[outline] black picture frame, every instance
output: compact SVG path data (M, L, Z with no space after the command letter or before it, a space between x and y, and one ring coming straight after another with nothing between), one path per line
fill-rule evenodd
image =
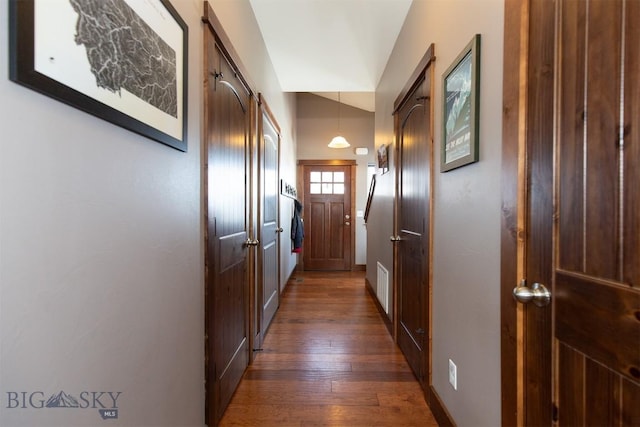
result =
M109 2L9 0L9 45L10 65L9 76L12 81L129 130L181 151L187 151L187 119L188 27L168 0L148 0L132 7L128 0L118 0ZM100 19L116 9L123 22ZM108 29L118 33L121 37L100 37ZM80 11L97 19L85 20L79 25Z
M441 164L441 172L446 172L479 161L479 127L480 75L480 57L481 35L477 33L443 74L443 110Z

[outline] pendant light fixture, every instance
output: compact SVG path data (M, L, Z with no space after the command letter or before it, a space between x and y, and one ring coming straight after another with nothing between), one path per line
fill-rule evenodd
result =
M345 148L350 147L349 142L342 136L340 136L340 109L341 105L340 98L340 92L338 92L338 136L335 136L328 145L329 148Z

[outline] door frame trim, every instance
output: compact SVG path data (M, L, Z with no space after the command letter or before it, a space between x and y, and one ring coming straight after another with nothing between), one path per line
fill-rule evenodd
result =
M504 21L502 158L501 255L500 261L501 269L500 301L501 311L501 397L502 425L523 426L525 411L524 400L524 308L522 304L517 304L512 293L520 278L524 278L525 272L526 237L524 233L525 227L526 193L526 122L528 113L527 94L529 76L528 76L530 0L505 0Z
M356 160L298 160L297 165L297 188L303 189L299 194L300 201L304 207L305 185L305 181L304 170L305 166L351 166L351 176L350 183L351 199L350 214L351 218L355 218L355 203L356 187L355 183L356 179L356 169L357 165ZM350 271L353 271L355 263L355 227L352 226L350 232L351 247L350 252ZM298 269L304 271L304 265L303 256L298 256Z

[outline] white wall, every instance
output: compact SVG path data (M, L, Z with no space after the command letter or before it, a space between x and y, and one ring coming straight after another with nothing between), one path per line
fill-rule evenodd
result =
M297 158L301 160L335 159L340 160L355 160L357 164L356 171L356 194L352 200L355 204L355 211L364 211L368 194L367 177L367 165L374 162L374 114L370 112L343 104L340 105L340 133L350 142L351 147L343 149L328 148L328 143L338 133L338 103L329 99L308 93L298 93L297 116L298 131ZM367 264L367 230L363 218L357 216L350 222L355 229L355 257L354 264L363 265ZM355 154L355 147L363 147L368 148L370 154L364 156ZM298 189L299 193L304 190Z
M201 181L202 47L201 0L172 1L189 28L189 82L188 153L179 152L8 81L7 51L0 58L0 127L4 133L0 142L0 426L82 426L107 424L113 426L199 426L204 424L204 331L203 238ZM241 55L249 60L246 65L283 127L283 176L295 183L295 97L280 92L246 0L216 2L216 11ZM118 420L102 421L96 409L46 409L22 408L22 392L34 393L34 404L62 390L80 399L81 392L122 392L117 399ZM0 45L7 46L8 0L0 0ZM227 5L238 6L232 17L227 15ZM111 407L106 394L100 401ZM288 269L294 268L287 253Z
M393 141L393 103L430 44L435 43L435 148L434 223L432 324L433 328L433 385L458 426L494 426L500 424L500 322L499 288L501 129L503 23L504 0L415 0L413 4L376 93L376 146ZM478 163L442 174L439 165L442 127L442 74L477 32L482 35L480 123L480 159ZM369 231L369 268L379 259L386 265L393 265L389 236L392 232L391 211L393 204L393 190L394 174L381 176L372 208L372 222ZM458 390L454 390L448 383L448 358L452 358L458 368ZM367 278L375 284L375 272L368 271Z

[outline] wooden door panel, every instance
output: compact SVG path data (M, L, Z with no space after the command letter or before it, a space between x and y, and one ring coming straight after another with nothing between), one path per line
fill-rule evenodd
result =
M317 203L309 202L310 209L308 210L307 221L305 224L306 230L305 240L310 244L308 245L310 252L308 255L309 260L321 259L325 258L325 245L326 229L325 225L327 221L325 218L325 202Z
M404 102L396 112L398 150L397 189L397 219L396 228L398 236L395 265L397 281L397 335L398 343L414 373L424 388L428 388L428 339L429 295L428 291L429 269L430 172L431 160L430 84L431 78L429 71L424 71L415 83L414 87L407 95Z
M577 275L557 271L556 276L556 338L593 359L630 378L637 381L639 377L633 375L633 371L638 369L638 357L640 350L640 327L636 314L640 307L640 294L629 294L628 290L618 284L595 280L589 277L581 277ZM583 313L590 313L586 317Z
M591 0L560 2L558 85L559 90L557 187L558 223L557 262L554 289L555 324L554 335L558 342L558 370L555 384L560 424L619 425L622 420L637 419L637 402L628 405L640 391L640 290L636 285L640 277L638 266L640 251L638 235L640 219L637 170L640 157L638 133L630 133L627 120L637 121L640 111L637 96L637 77L640 73L637 58L639 44L637 22L622 19L630 12L639 12L637 2ZM585 52L578 61L566 52ZM630 55L626 50L627 43L634 52ZM571 397L578 392L581 398Z
M345 246L344 241L345 235L344 231L345 213L345 204L340 200L339 202L329 202L329 224L328 233L325 237L329 247L328 258L333 259L343 259Z
M584 397L584 379L583 374L585 370L585 357L566 345L560 344L558 350L558 371L563 373L565 386L559 389L556 398L556 405L561 408L560 418L563 425L585 426L583 409Z
M309 269L331 269L331 265L337 264L344 265L345 251L345 234L347 234L346 239L351 237L345 232L343 223L345 214L345 207L343 201L335 202L328 200L326 201L317 203L313 202L310 203L311 208L308 222L310 223L308 228L305 234L310 243L310 247L309 262L306 263Z
M207 82L206 107L207 116L206 129L207 158L206 171L207 227L206 282L206 326L207 340L206 357L207 423L214 425L220 419L248 364L248 296L247 263L248 197L247 177L249 132L248 110L250 103L250 94L239 79L213 36L210 32L207 36L207 67L209 78Z
M279 306L280 279L279 266L279 207L278 203L279 195L279 147L280 135L274 120L262 97L261 104L263 111L261 118L262 137L260 142L259 153L260 198L259 223L260 230L259 237L261 251L258 257L259 270L260 274L258 296L260 304L260 334L258 338L262 340ZM254 344L261 347L261 341Z
M263 300L264 320L263 333L266 331L278 307L278 300L279 288L277 278L273 273L275 269L271 268L264 272L264 287ZM262 258L265 265L271 266L276 265L278 261L277 252L277 246L275 240L264 246Z
M620 229L617 212L620 206L619 189L619 148L618 140L620 101L620 51L612 46L620 46L620 31L621 2L617 0L607 1L590 1L566 2L567 10L563 10L562 40L561 47L562 52L586 52L589 59L573 62L573 55L561 55L562 91L560 114L564 119L559 123L561 139L560 150L561 163L560 172L560 239L567 247L560 251L559 267L571 271L580 271L597 277L618 280L619 271L616 259L618 255L617 237ZM581 173L584 169L598 173Z
M627 379L623 379L621 393L622 391L621 405L624 409L622 416L620 425L625 426L636 426L640 425L640 405L637 403L640 402L640 388L637 383L630 381Z
M301 161L306 162L303 169L305 191L303 216L305 231L303 258L304 270L350 270L352 261L352 240L354 236L351 224L353 220L351 216L352 164L338 165L333 161L326 161L326 163L310 161ZM317 180L316 176L322 176L322 184ZM343 177L336 181L330 181L338 176Z
M274 238L262 243L262 255L261 259L262 267L262 280L263 284L262 295L262 306L263 314L262 329L263 337L279 305L279 294L278 255L277 232L276 234L277 225L273 223L263 228L266 234L273 234Z
M404 351L411 366L418 377L422 376L423 372L423 363L422 363L426 331L424 299L425 286L423 270L424 256L422 248L422 236L405 231L401 233L399 266L403 292L399 294L399 321L402 331L399 335L400 346Z
M520 2L527 15L522 14L521 29L529 40L520 56L527 67L523 102L526 121L520 132L526 132L525 151L517 154L526 164L519 172L526 193L521 205L524 233L522 264L515 266L529 281L553 284L553 309L525 306L516 319L523 332L522 359L524 363L516 409L509 404L504 419L514 421L508 411L517 411L526 425L550 425L550 420L536 414L547 414L546 380L551 377L559 425L633 425L639 423L637 399L640 376L640 321L637 314L640 309L638 282L640 274L640 204L634 187L640 182L639 160L640 96L637 77L640 73L640 31L637 21L640 11L640 2L621 0L588 0L528 1ZM543 341L548 326L553 313L554 372L542 362L547 359L547 346ZM510 120L510 111L505 108L505 120ZM547 96L555 86L555 99ZM551 278L547 277L548 266L552 267ZM557 56L548 55L556 47ZM552 122L554 131L546 132Z
M580 170L584 163L584 154L583 145L579 142L584 140L584 129L583 118L586 113L584 108L585 60L584 49L577 49L572 51L572 55L559 55L559 66L562 70L564 84L559 89L560 94L558 114L574 120L567 120L560 124L558 131L559 139L563 141L574 141L574 144L563 144L558 148L564 165L572 170ZM579 271L582 267L582 251L577 249L584 247L584 236L582 232L584 225L582 214L582 198L584 186L583 175L578 173L570 179L561 180L559 184L559 193L563 195L559 202L559 210L565 213L559 220L559 239L567 245L573 245L575 249L563 251L559 255L559 264L565 269L572 271ZM586 24L586 1L570 1L563 4L562 18L559 30L562 39L567 48L578 45L580 34L584 35ZM545 189L547 193L551 193L551 187Z
M558 420L560 425L577 426L591 425L596 426L635 426L640 425L640 407L637 403L640 396L640 388L638 384L621 377L611 370L587 357L582 353L561 343L559 350L558 362L565 386L560 388L558 396L558 404L560 408Z
M248 364L248 356L247 337L245 324L246 294L243 286L237 286L245 283L246 271L245 260L241 260L225 270L218 276L222 286L216 293L215 307L217 323L220 323L213 338L214 348L214 356L216 371L216 389L217 419L221 417L233 394Z
M620 204L619 193L619 148L618 139L620 103L620 50L615 48L621 46L621 26L622 2L619 0L589 1L588 30L586 40L588 57L586 71L587 75L586 130L586 145L586 169L597 173L587 173L585 177L586 197L584 203L585 223L584 272L595 277L619 280L618 247L620 226L618 213ZM579 48L583 45L579 45L572 48ZM565 175L560 179L568 179Z
M590 425L602 426L613 425L617 424L620 406L618 401L619 395L617 392L620 386L620 379L616 374L590 359L586 359L585 364L586 364L584 376L585 380L585 400L590 403L585 405L585 418Z
M244 244L247 239L247 232L243 230L232 234L224 235L219 238L220 249L218 251L218 265L219 267L218 274L224 274L229 269L246 260L246 250Z

